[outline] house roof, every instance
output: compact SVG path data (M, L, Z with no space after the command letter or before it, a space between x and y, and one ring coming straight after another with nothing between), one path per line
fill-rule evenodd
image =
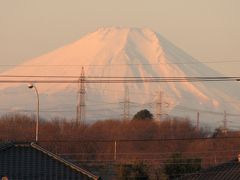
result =
M38 145L34 143L0 143L0 178L7 176L10 179L16 179L20 180L27 179L57 179L61 180L70 179L99 180L101 177L96 176L89 172L67 161L53 153L50 152Z
M239 180L240 178L240 162L237 160L233 160L228 162L209 168L201 171L200 172L184 176L178 179L181 180L220 180L227 180L225 179L234 180Z

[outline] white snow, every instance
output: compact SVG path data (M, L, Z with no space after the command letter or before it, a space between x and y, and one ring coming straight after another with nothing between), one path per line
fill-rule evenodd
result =
M181 50L157 33L147 28L140 29L134 28L121 28L111 27L109 28L102 28L81 38L80 40L49 53L31 60L27 61L23 64L1 74L2 75L50 75L58 76L62 75L69 76L80 76L82 66L84 66L86 76L105 76L109 77L114 76L126 77L130 76L151 77L172 77L223 76L204 65ZM239 98L239 89L233 83L229 83L228 87L223 83L181 82L176 83L146 83L142 84L134 83L128 84L131 102L140 103L151 103L158 92L163 91L169 105L168 111L173 110L176 104L180 104L189 107L202 108L223 111L227 108L232 111L239 111L239 105L233 104L226 106L225 101L229 102ZM92 111L89 115L89 118L94 113L94 109L92 105L98 101L111 103L116 103L124 100L124 90L125 84L87 84L87 103ZM67 92L72 94L72 106L74 106L77 88L77 84L37 84L40 93L48 96L52 96L51 101L53 103L58 104L58 98L53 98L55 94L59 94ZM14 87L19 87L21 84L0 84L1 91ZM34 79L28 78L29 82ZM107 112L111 114L108 108Z

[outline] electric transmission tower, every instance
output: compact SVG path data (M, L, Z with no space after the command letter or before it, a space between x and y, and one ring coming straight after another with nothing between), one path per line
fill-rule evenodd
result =
M158 99L156 103L156 118L159 122L161 120L162 116L162 104L163 106L162 99L162 95L163 95L162 91L160 91Z
M227 133L227 129L228 131L227 126L227 115L226 111L224 111L224 115L223 124L223 132L226 133Z
M165 111L163 109L169 106L169 103L164 101L163 98L163 92L161 91L160 90L158 98L156 102L156 108L155 112L156 116L156 120L160 121L162 120L162 116L165 115L169 115L163 112Z
M197 112L197 117L196 128L198 132L200 129L200 114L201 113Z
M130 117L130 104L129 89L127 85L125 88L124 99L124 101L120 103L124 104L123 105L123 118L124 120L128 120Z
M78 90L77 95L78 99L77 103L76 120L76 124L79 125L77 124L84 123L85 121L85 96L86 92L85 87L85 78L84 67L82 67L81 74L80 78L79 76Z

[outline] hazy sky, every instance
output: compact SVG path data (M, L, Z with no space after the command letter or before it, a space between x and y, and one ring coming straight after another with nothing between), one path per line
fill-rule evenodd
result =
M68 0L0 0L0 71L9 68L2 65L15 65L53 50L64 45L77 40L87 33L95 31L100 27L113 26L136 27L148 27L160 33L179 47L183 49L195 58L205 62L219 62L217 63L209 63L210 66L227 75L240 75L240 0L137 0Z

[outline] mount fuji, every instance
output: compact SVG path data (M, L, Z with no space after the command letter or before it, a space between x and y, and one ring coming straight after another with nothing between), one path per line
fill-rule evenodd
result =
M0 79L15 79L18 77L6 77L11 75L18 76L25 76L24 79L30 82L44 78L39 76L80 76L83 66L86 77L203 77L219 77L224 76L189 55L174 45L159 34L147 28L124 28L112 27L99 29L95 32L88 34L72 44L67 45L54 51L33 59L0 74ZM204 115L203 123L218 124L223 120L223 112L225 111L230 114L236 114L240 109L240 102L239 85L234 82L181 82L133 83L90 83L86 84L86 121L90 121L100 119L119 118L123 113L123 102L126 95L126 89L128 89L129 98L130 114L134 114L138 111L145 108L150 109L154 114L155 110L155 104L161 103L161 114L177 115L186 117L195 118L197 110ZM40 107L42 116L59 116L74 117L76 108L78 84L69 83L40 83L36 85L40 94ZM26 84L16 83L0 83L0 96L1 108L3 112L14 111L34 111L34 93L27 89ZM159 94L161 94L161 102L159 99Z

